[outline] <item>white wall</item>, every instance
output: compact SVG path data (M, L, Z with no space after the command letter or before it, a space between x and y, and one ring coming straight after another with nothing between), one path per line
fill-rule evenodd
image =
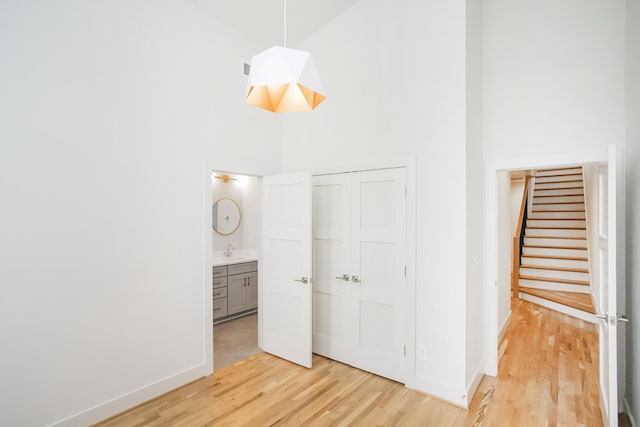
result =
M212 251L224 251L230 243L237 249L243 248L243 241L244 231L246 224L246 220L244 216L245 207L244 206L244 180L240 180L236 181L232 180L226 183L214 176L223 176L222 172L213 171L212 176L211 192L212 194L212 202L215 203L219 200L224 198L233 200L239 207L241 214L241 220L236 231L227 235L222 235L218 233L212 228L211 232L212 236ZM232 176L238 180L237 176Z
M498 325L501 331L503 329L511 312L511 276L513 244L513 230L511 226L511 173L506 171L500 171L497 178L498 186L498 249L499 253L498 262L498 275L497 280L498 296Z
M511 181L510 202L510 225L512 234L512 238L516 234L522 202L522 200L524 189L524 182L520 181Z
M312 115L292 114L285 116L283 132L283 167L287 170L319 169L344 165L347 170L361 165L365 160L390 162L395 158L415 157L417 166L417 196L416 345L427 345L428 360L416 360L416 377L408 382L421 389L461 404L466 403L465 365L466 247L466 215L465 30L465 1L407 0L392 2L381 0L361 0L299 46L311 51L329 97Z
M466 0L466 174L466 298L465 319L466 341L465 345L466 367L465 381L467 392L467 402L472 400L475 387L484 374L482 334L482 230L482 184L483 180L482 115L482 18L481 2L476 0Z
M212 181L212 201L214 202L222 198L229 198L235 201L239 206L241 213L241 221L236 231L228 235L222 235L212 230L212 247L213 251L225 251L229 243L237 249L246 249L257 250L259 238L259 206L260 202L259 187L259 178L254 176L234 175L230 175L238 180L237 181L231 180L227 183L215 178ZM214 171L213 175L221 176L223 173Z
M483 0L483 89L483 145L486 171L484 187L485 284L486 304L485 323L490 331L497 331L498 321L492 310L497 310L498 296L492 286L498 275L498 266L495 260L498 255L498 199L496 170L519 169L572 164L606 160L608 144L625 145L624 119L625 99L624 76L625 64L624 1L576 0L558 1L516 2L508 0ZM489 331L485 337L485 358L489 373L497 367L497 341Z
M632 321L626 325L626 353L627 387L626 394L627 408L635 419L637 426L640 421L640 367L637 362L640 358L640 264L638 260L640 256L640 123L638 119L640 115L640 2L633 0L627 0L626 38L626 79L627 107L626 116L627 120L626 163L626 179L627 225L626 229L627 237L627 267L626 282L627 296L626 300L627 308L626 314Z
M599 306L600 302L599 294L600 290L599 247L599 227L600 215L599 178L601 169L606 167L606 164L591 163L583 166L586 217L587 221L588 238L587 242L588 246L588 251L590 282L591 293L593 297L593 301L597 312L602 312L607 310Z
M624 0L567 0L560 2L553 0L530 1L484 0L483 5L483 37L484 143L487 160L527 158L532 159L551 154L558 156L575 156L577 149L583 157L606 159L608 144L624 144Z
M67 419L69 425L86 425L206 373L210 338L206 332L205 291L210 284L203 281L203 235L211 229L202 218L210 203L205 197L203 160L231 171L277 172L280 162L280 121L242 104L245 81L238 70L239 58L253 54L258 47L180 1L64 0L54 2L33 0L2 2L0 9L0 188L4 200L0 215L0 331L2 346L0 413L4 425L41 426Z

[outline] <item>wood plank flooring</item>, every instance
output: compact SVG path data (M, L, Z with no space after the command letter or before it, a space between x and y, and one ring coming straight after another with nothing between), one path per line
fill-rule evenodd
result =
M601 426L598 404L598 379L597 334L593 325L521 300L514 300L512 319L500 347L500 367L498 377L484 379L468 411L404 387L400 384L319 356L314 355L312 369L306 369L265 353L261 353L219 370L211 376L194 382L103 422L100 426L346 426L556 426Z
M490 387L495 387L491 404L488 409L482 426L602 426L599 404L598 373L598 335L595 325L522 300L513 299L511 320L499 349L499 373L497 378L485 377L480 387L479 394Z

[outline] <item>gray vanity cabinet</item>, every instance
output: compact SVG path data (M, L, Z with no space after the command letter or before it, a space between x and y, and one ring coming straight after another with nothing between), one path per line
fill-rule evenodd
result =
M227 270L227 266L219 266L213 268L213 318L215 320L228 316L228 303Z
M227 278L228 294L227 292L228 316L257 308L257 287L258 283L257 274L257 262L249 262L247 263L228 265L228 274Z
M225 317L229 317L246 312L254 311L258 305L258 284L257 261L213 267L213 317L214 321L223 321Z

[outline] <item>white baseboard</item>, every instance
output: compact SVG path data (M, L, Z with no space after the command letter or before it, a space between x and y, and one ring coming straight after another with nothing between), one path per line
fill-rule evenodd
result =
M447 385L421 377L416 377L414 381L410 382L413 387L406 386L419 392L427 394L436 398L464 409L468 409L466 400L467 395L464 389L454 389Z
M625 412L629 417L632 427L637 427L630 405L626 397L625 397L623 401Z
M469 408L477 390L481 382L484 377L484 373L483 364L481 363L477 368L470 383L467 387L466 400L466 409Z
M132 391L53 423L48 427L77 427L91 425L125 411L131 408L195 380L211 374L211 372L207 372L206 363L199 365L157 381Z
M501 326L499 330L498 339L498 345L500 345L505 333L512 316L512 311L509 311L509 312L506 318Z

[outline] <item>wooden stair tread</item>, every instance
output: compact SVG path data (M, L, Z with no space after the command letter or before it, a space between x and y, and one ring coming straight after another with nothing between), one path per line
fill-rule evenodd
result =
M589 286L589 282L587 281L571 279L552 278L544 277L532 276L520 275L520 279L539 281L559 283L568 284L570 285Z
M526 219L529 221L586 221L586 219L584 218L531 218L530 216Z
M550 270L568 272L584 273L588 273L588 269L584 268L563 267L551 266L537 265L533 265L521 264L520 267L522 268L537 269Z
M584 196L584 192L581 192L574 194L552 195L536 195L536 191L549 191L553 189L537 189L534 193L534 201L536 197L537 198L541 198L562 197L567 197ZM552 190L556 190L558 189L554 189Z
M559 205L578 204L583 204L586 202L582 201L577 201L559 202L561 201L553 202L535 202L535 201L531 204L534 206L539 205L537 206L544 205Z
M526 229L542 229L563 230L586 230L586 227L566 226L544 226L546 227L538 226L526 226Z
M564 167L547 168L541 169L536 169L536 173L539 172L547 172L563 170L571 170L580 169L583 167L581 166L568 166Z
M531 235L525 234L525 238L534 238L553 239L557 239L576 240L585 240L588 238L581 236L541 236Z
M536 210L534 209L530 212L535 213L570 213L581 212L585 212L585 209L562 210L554 210L550 211L544 210Z
M551 181L537 182L536 185L543 184L550 184L563 183L567 183L584 182L581 180L562 180L558 181ZM536 178L545 178L547 177L540 176ZM549 177L551 176L546 176Z
M570 177L577 176L581 176L583 175L581 171L580 172L561 174L538 175L537 174L533 176L536 178L540 178L559 177L563 177L572 176Z
M523 257L534 258L555 259L563 260L582 261L588 261L587 257L578 257L562 256L550 255L528 254L522 254Z
M542 188L536 187L533 192L537 191L541 191L562 190L576 190L581 189L579 190L584 190L584 186L574 186L570 187L560 187ZM546 184L550 184L552 182L542 182L537 184L538 186ZM569 182L571 181L566 181Z
M585 246L558 246L538 245L534 245L526 244L522 247L531 248L536 248L559 249L580 250L585 250L588 248Z
M557 303L593 314L595 314L595 310L591 299L591 295L587 293L581 293L558 291L553 291L529 288L524 287L520 287L519 291L527 294L552 301Z

